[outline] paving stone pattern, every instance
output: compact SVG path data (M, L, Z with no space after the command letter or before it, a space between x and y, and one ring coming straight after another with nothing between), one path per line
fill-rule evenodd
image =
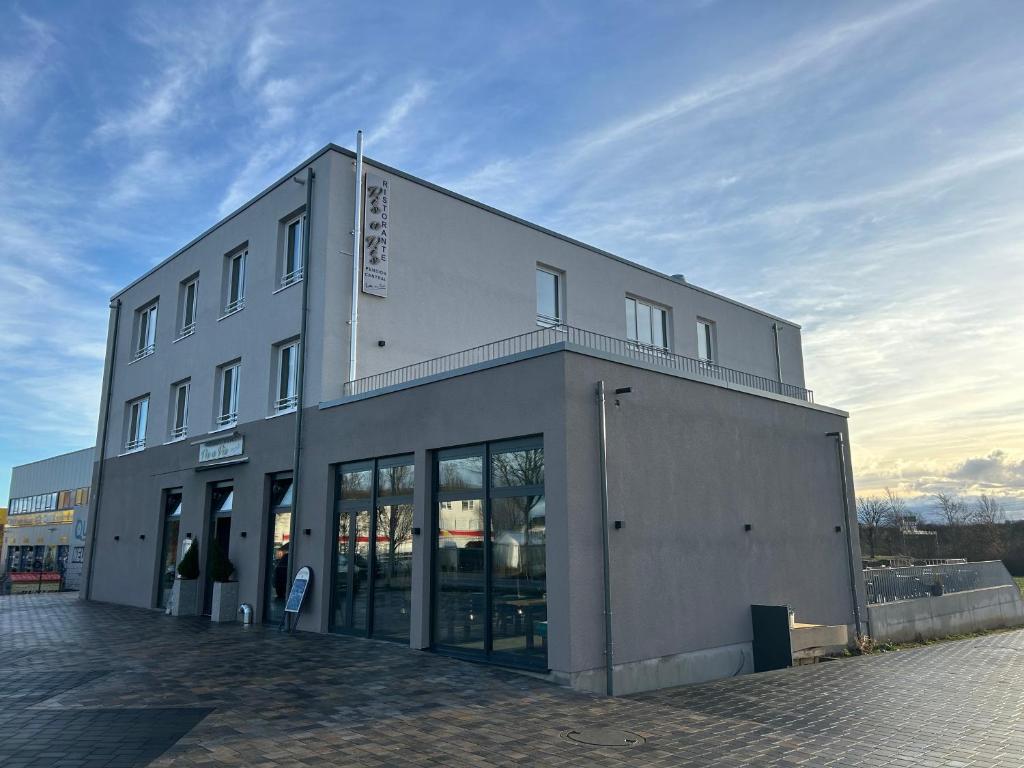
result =
M70 595L0 596L0 767L59 766L251 767L302 766L714 766L895 766L909 768L1024 766L1024 630L878 656L854 659L615 699L577 693L531 677L374 641L308 634L285 635L268 628L214 625L203 619L176 619L157 612L83 602ZM596 727L622 728L643 736L646 742L633 748L587 747L563 738L568 730Z

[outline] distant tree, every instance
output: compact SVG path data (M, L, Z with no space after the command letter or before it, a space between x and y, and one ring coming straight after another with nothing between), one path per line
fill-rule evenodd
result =
M885 502L888 506L892 520L892 524L899 525L901 520L908 516L908 508L906 503L902 497L895 491L887 487L885 490Z
M1005 522L1006 518L1005 507L994 497L982 493L976 501L971 513L971 521L980 524L996 524Z
M870 555L873 559L876 554L876 547L879 529L892 525L893 519L890 505L887 499L876 496L863 496L857 499L857 513L858 521L865 532L870 550Z
M941 492L934 495L938 515L941 521L951 527L960 527L971 521L971 511L966 501L958 495Z

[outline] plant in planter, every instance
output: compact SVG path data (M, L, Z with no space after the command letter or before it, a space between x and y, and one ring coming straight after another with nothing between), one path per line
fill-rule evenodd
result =
M210 575L213 581L212 591L211 620L219 622L236 621L238 608L238 581L230 581L235 569L231 562L218 541L211 541L209 569Z
M177 566L176 570L178 577L174 581L168 612L176 616L193 616L199 613L198 593L199 561L199 550L198 543L193 541Z

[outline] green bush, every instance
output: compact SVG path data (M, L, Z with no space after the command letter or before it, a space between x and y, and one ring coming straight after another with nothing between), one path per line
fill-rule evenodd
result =
M181 579L186 580L194 580L198 578L200 571L199 572L198 542L193 542L177 566L177 572Z
M235 569L218 541L214 538L211 543L210 556L210 575L214 582L226 582L230 581Z

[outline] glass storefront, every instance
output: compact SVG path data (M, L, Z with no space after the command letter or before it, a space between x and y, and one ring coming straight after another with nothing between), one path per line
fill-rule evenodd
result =
M434 646L442 650L520 666L547 667L546 550L543 446L540 437L442 451L436 455L436 487L433 625Z
M291 475L283 475L274 477L271 483L271 503L269 519L267 571L265 577L265 591L264 622L270 624L282 624L285 615L284 608L287 596L289 572L289 553L293 500L293 484Z
M159 581L157 600L157 607L166 609L176 576L182 508L182 493L180 489L166 491L164 508Z
M213 542L218 544L225 555L230 559L231 523L235 493L233 482L216 483L211 491L211 506L209 534L205 553L200 550L201 556L205 557L206 587L204 593L204 615L210 615L212 611L212 602L213 584L210 563Z
M414 468L411 456L341 465L338 471L335 529L337 534L333 570L331 631L357 634L408 643L411 587L412 533Z

